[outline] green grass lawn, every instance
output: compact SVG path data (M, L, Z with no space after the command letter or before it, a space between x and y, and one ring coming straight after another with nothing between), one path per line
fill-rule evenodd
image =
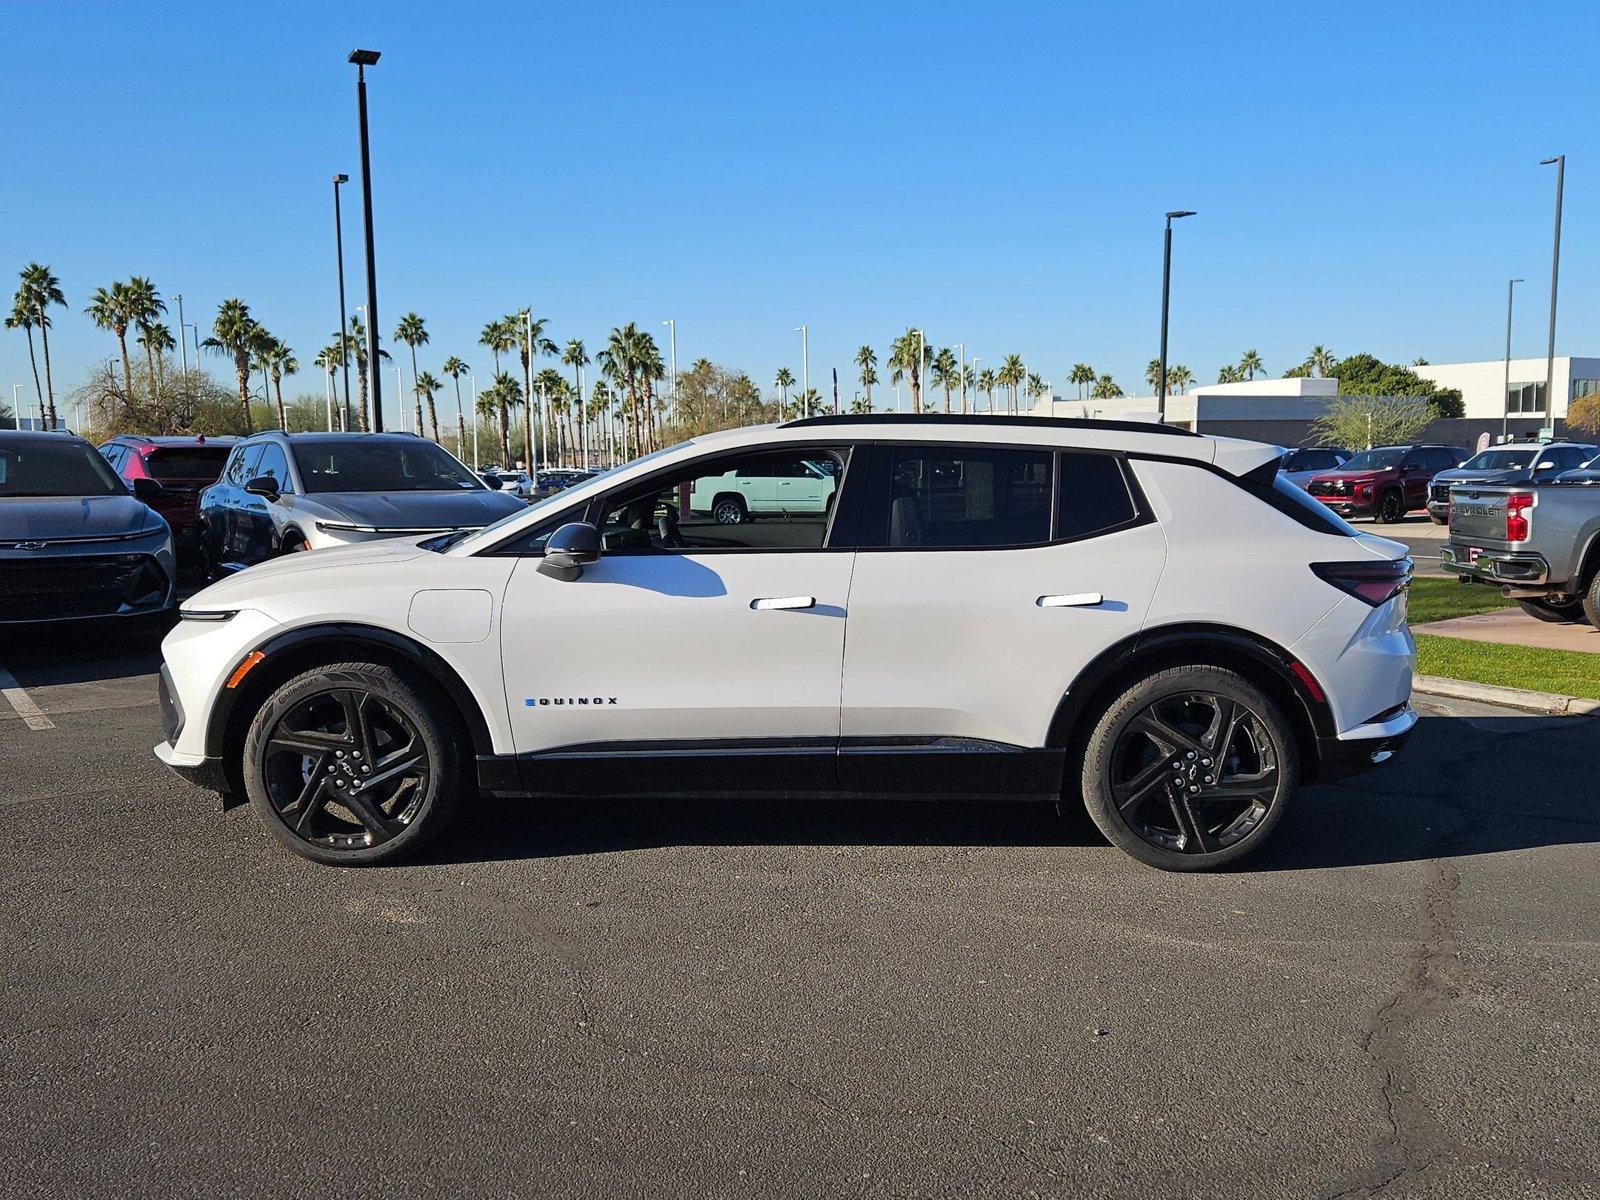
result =
M1596 699L1600 699L1600 655L1576 651L1566 651L1470 641L1437 635L1417 634L1419 674Z
M1503 598L1494 587L1477 584L1463 584L1452 578L1434 577L1414 577L1411 584L1408 603L1408 622L1414 626L1434 621L1489 612L1511 606L1514 602Z

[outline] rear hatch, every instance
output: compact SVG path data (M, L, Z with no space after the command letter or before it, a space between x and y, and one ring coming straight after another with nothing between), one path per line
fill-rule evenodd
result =
M162 485L165 494L154 498L152 505L172 526L191 525L196 521L198 493L216 482L230 452L227 446L197 446L156 449L146 457L147 471Z
M1517 485L1485 485L1469 484L1455 487L1451 493L1450 544L1458 549L1457 558L1470 561L1470 555L1458 552L1462 550L1508 550L1512 544L1505 539L1507 498L1519 489Z

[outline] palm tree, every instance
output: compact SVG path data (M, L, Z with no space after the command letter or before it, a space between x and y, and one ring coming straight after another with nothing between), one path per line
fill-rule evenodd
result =
M1243 381L1243 374L1238 366L1231 364L1226 364L1219 369L1217 383L1222 384L1233 383Z
M870 345L861 345L855 354L854 361L859 370L859 379L865 391L866 399L866 411L870 412L872 408L872 387L880 381L876 369L878 360L875 352Z
M145 347L147 358L147 364L153 387L157 376L154 352L145 337L159 318L167 312L167 307L154 285L147 277L132 276L127 284L124 293L125 307L129 321L139 332L138 342Z
M1102 399L1118 398L1124 395L1123 391L1115 382L1112 376L1108 374L1102 374L1097 379L1091 392L1091 398Z
M1078 386L1080 402L1084 397L1084 386L1095 382L1095 372L1090 365L1081 362L1074 364L1068 376L1069 382Z
M508 467L512 464L510 437L510 409L524 402L522 383L509 373L503 371L496 373L490 388L480 394L480 409L487 407L486 411L497 419L500 435L502 465Z
M968 363L962 367L962 390L963 394L962 407L963 416L968 412L968 392L977 392L978 373L972 364ZM974 412L976 408L974 400L973 405Z
M921 413L921 372L931 361L931 354L922 335L909 326L904 333L892 343L887 364L892 368L891 383L898 384L904 379L908 380L911 393L913 413Z
M507 319L503 318L488 323L484 326L479 339L480 343L491 351L493 359L493 372L495 379L500 376L499 356L509 352L515 344L516 339Z
M366 332L360 316L356 315L349 318L349 332L342 338L357 368L358 385L359 422L361 433L370 432L371 424L368 402L368 384L369 368L381 365L381 361L392 358L388 352L380 347L378 351L380 364L370 364Z
M29 352L30 364L35 382L40 412L44 410L43 390L40 380L33 338L33 329L39 320L49 318L39 318L25 305L24 298L20 291L14 299L12 313L4 320L5 327L9 329L21 328L25 331Z
M1009 412L1015 414L1017 409L1018 389L1025 379L1027 374L1025 366L1019 355L1010 354L1005 356L996 374L996 382L1008 388L1010 393L1009 401L1010 405Z
M137 340L146 351L153 386L160 385L164 372L163 363L164 355L176 349L176 343L171 330L162 322L148 322L140 325L140 331Z
M978 373L977 380L978 389L985 397L988 411L992 414L994 410L992 395L997 383L995 369L985 368Z
M549 319L532 317L530 308L523 308L505 318L512 332L522 365L528 403L524 411L525 446L534 446L532 427L534 390L532 376L532 359L539 354L559 354L559 347L543 333ZM542 427L548 423L548 415L541 410L540 417ZM542 429L547 442L554 427Z
M1265 374L1265 368L1259 353L1254 349L1247 349L1242 355L1237 365L1238 370L1242 372L1247 380L1253 380L1255 372L1259 371Z
M429 336L425 328L424 319L414 312L407 312L397 323L393 339L409 346L413 377L413 391L416 396L416 432L420 435L422 431L421 421L422 417L416 350L418 346L428 344Z
M53 306L65 307L66 303L59 279L52 273L48 265L32 262L20 272L21 285L16 296L31 317L34 326L40 330L41 344L45 368L45 424L53 430L59 427L54 401L52 372L48 333L51 323L48 316L48 309Z
M435 442L440 441L435 399L436 393L443 387L442 383L429 372L423 371L416 377L414 388L420 400L426 401L429 424L432 430L432 437ZM421 432L421 415L419 410L418 419L418 432Z
M932 378L936 385L942 387L945 395L944 412L948 415L951 411L951 403L953 392L960 386L961 376L960 364L952 350L948 348L942 348L933 357L931 369Z
M573 447L572 430L569 424L571 413L571 392L565 377L553 368L545 367L533 379L534 391L550 418L549 428L540 430L545 437L545 457L558 465L567 465ZM553 455L550 449L552 441L556 447Z
M1026 393L1029 399L1037 403L1047 392L1048 388L1040 375L1031 372L1026 375Z
M103 287L95 289L89 305L84 311L97 327L113 332L118 342L123 371L125 397L130 404L133 397L131 370L126 337L132 311L129 284L114 280L109 289Z
M257 352L258 359L271 381L280 429L288 433L287 416L281 392L281 382L284 377L298 373L300 366L290 347L279 339L263 332L265 342Z
M1313 347L1305 365L1315 372L1318 377L1326 378L1333 369L1334 365L1334 358L1324 345L1318 344Z
M460 378L471 371L467 363L455 356L450 356L441 368L453 381L458 410L456 452L458 457L463 456L466 438L460 386Z
M581 419L583 451L586 457L586 466L589 447L588 429L590 422L583 400L581 370L590 363L583 340L571 338L562 351L561 358L562 364L573 368L573 393L576 399Z
M1162 373L1160 359L1149 360L1145 374L1145 380L1154 393L1160 391L1162 384ZM1168 388L1171 384L1171 374L1170 369L1167 374Z
M785 409L788 402L787 389L795 383L794 374L786 367L780 367L776 374L774 382L780 394L779 399L780 412Z
M253 432L249 403L249 380L252 354L256 346L260 327L251 316L248 306L239 298L228 298L221 303L213 323L212 335L203 344L203 348L232 358L236 373L243 425L246 433ZM359 326L359 318L352 318L352 327ZM363 398L365 389L363 376Z

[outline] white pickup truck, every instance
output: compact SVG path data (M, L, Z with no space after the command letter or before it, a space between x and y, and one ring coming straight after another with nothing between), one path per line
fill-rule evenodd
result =
M722 474L696 479L691 490L690 509L697 513L709 513L719 524L740 524L764 515L817 515L829 512L837 489L834 460L782 460L776 458L742 463L736 468Z
M1496 586L1533 616L1552 623L1587 620L1600 629L1600 486L1579 477L1500 484L1467 483L1450 486L1450 540L1441 553L1442 568L1464 581Z

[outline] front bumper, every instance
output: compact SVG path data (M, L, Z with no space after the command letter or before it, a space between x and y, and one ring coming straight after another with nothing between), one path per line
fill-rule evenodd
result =
M1538 553L1509 551L1480 551L1475 560L1458 556L1456 546L1447 545L1440 550L1441 568L1463 579L1481 583L1539 587L1549 584L1550 569L1546 560Z
M176 571L171 533L164 524L142 536L103 539L85 538L46 542L36 549L0 550L0 625L131 619L164 615L174 606Z
M1408 741L1418 720L1418 715L1408 702L1382 719L1365 724L1336 737L1318 738L1319 768L1316 782L1320 783L1358 774L1389 761Z
M1316 495L1314 498L1342 517L1363 516L1372 516L1377 514L1377 504L1371 500L1361 500L1348 496Z
M1431 517L1440 522L1448 523L1452 505L1447 501L1429 500L1427 509Z
M230 798L232 790L222 759L218 757L184 753L174 750L170 743L164 742L154 747L154 754L159 760L192 785L211 791L226 799Z

